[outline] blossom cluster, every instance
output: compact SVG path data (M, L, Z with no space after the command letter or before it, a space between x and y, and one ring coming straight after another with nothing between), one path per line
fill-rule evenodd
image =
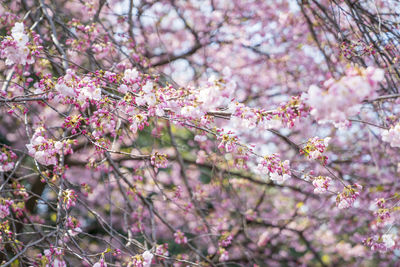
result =
M356 183L357 184L352 185L348 185L344 187L342 193L338 194L336 200L337 207L340 209L346 209L351 207L360 194L361 189L362 191L362 186Z
M154 152L151 157L151 159L150 157L151 163L156 169L161 168L167 168L168 166L168 164L167 155L158 152Z
M168 247L168 243L164 243L164 244L157 245L156 247L155 254L160 255L167 256L165 257L169 256Z
M399 247L396 245L397 241L395 240L397 239L395 234L389 233L387 233L380 236L376 236L367 238L364 242L365 245L370 247L372 251L384 251L393 250Z
M19 64L24 65L29 64L33 64L35 60L29 48L29 36L25 32L24 26L22 22L17 22L11 30L11 36L7 36L0 44L0 58L6 58L5 64L8 65Z
M147 120L147 116L139 113L139 114L134 115L134 116L129 118L130 125L129 129L133 132L131 133L135 133L139 130L143 130L145 126L148 126L149 124Z
M77 197L77 196L74 190L70 189L67 189L62 192L62 200L67 210L76 205Z
M321 194L327 192L329 189L330 191L331 183L332 179L329 177L319 176L314 178L312 183L315 188L314 189L314 193Z
M4 146L0 151L0 172L4 172L11 171L14 167L14 161L17 159L17 155L11 150Z
M257 127L259 129L265 129L263 130L274 128L278 128L283 124L279 118L278 114L274 114L274 112L268 111L261 109L251 108L241 103L236 103L234 107L234 112L233 110L231 121L234 126L240 129L253 129Z
M80 128L82 124L86 123L88 122L88 118L82 118L84 117L80 114L76 115L68 116L65 118L63 125L61 126L66 129L71 129L71 133L73 134L76 134ZM82 133L85 133L85 131L82 131Z
M180 244L186 244L188 242L187 238L183 232L181 230L177 230L174 234L175 239L175 243Z
M9 199L0 198L0 219L4 219L6 217L10 214L10 207L13 203L13 201Z
M279 183L283 183L284 182L291 177L290 165L290 161L286 160L282 162L278 154L271 154L273 155L265 156L257 166L258 171L262 174L268 174L270 177L270 179Z
M101 259L92 266L94 267L107 267L107 264L103 258Z
M84 103L88 101L98 101L102 99L102 95L100 85L98 80L92 79L88 76L81 77L77 76L73 70L67 70L65 75L58 79L57 83L55 84L54 88L62 97L67 98L67 97L72 98L76 98L77 102Z
M151 266L154 255L149 251L146 251L141 254L139 254L131 258L129 262L127 263L127 267L149 267Z
M219 240L219 246L224 247L226 247L230 245L233 239L233 236L228 232L224 232L221 236Z
M227 131L225 134L223 130L219 131L221 132L219 136L218 135L218 140L220 140L220 142L218 146L219 149L224 149L227 153L232 152L233 152L237 145L238 138L237 137L232 131Z
M263 130L274 128L279 128L285 125L289 127L293 127L300 118L308 116L309 112L309 108L302 99L298 96L292 96L289 101L280 103L280 105L274 110L267 110L256 108L251 108L241 103L235 103L233 106L233 111L231 120L233 125L238 128L251 129L257 128Z
M397 124L393 126L386 130L382 131L381 135L384 142L386 142L390 143L390 146L395 147L400 147L400 123L397 123Z
M350 68L346 71L346 75L338 80L332 78L324 82L323 89L315 85L309 87L308 94L304 96L306 102L312 109L310 113L319 123L324 123L328 122L332 123L336 126L340 126L347 123L348 118L358 114L360 110L360 105L362 101L372 99L377 96L376 90L378 89L379 82L382 82L384 78L384 70L377 68L370 67L366 68Z
M81 225L79 221L79 220L74 217L70 216L68 216L66 222L66 228L69 228L67 233L64 234L63 242L67 242L71 239L69 238L77 235L82 232Z
M180 114L185 117L200 118L208 112L213 110L217 108L226 107L230 104L233 99L233 93L236 87L236 83L233 81L228 81L228 82L221 78L217 78L216 76L211 76L208 81L206 85L193 92L192 99L189 103L184 104L183 108L181 106Z
M51 248L44 250L43 254L38 254L37 257L36 262L35 262L37 266L42 266L63 267L67 267L67 265L63 258L64 254L63 250L60 248L49 247Z
M222 247L220 247L218 251L218 253L220 256L219 260L220 262L224 262L229 260L229 254L228 250Z
M35 131L31 139L31 143L26 145L26 146L30 155L34 157L38 162L44 165L56 165L58 161L58 155L67 154L72 153L72 149L71 145L73 142L68 140L62 141L55 141L52 139L46 139L46 130L42 127L38 127Z
M386 200L383 198L379 198L381 199L377 199L375 202L377 208L374 214L376 217L376 225L379 226L384 226L392 224L394 221L394 217L392 216L392 212L398 207L393 207L391 208L386 206Z
M274 115L280 118L281 121L289 127L293 127L296 121L303 117L307 117L310 111L310 109L303 100L300 96L292 96L290 100L286 102L281 103L277 110L273 112Z
M321 161L325 166L327 162L327 156L323 155L327 148L330 140L331 138L329 137L322 139L317 136L316 137L310 138L307 142L305 146L300 150L300 153L305 154L307 155L308 159L317 160Z

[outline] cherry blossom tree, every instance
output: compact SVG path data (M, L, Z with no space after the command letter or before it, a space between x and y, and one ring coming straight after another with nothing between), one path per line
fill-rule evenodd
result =
M53 267L76 266L368 266L392 266L399 260L400 156L399 84L400 2L387 0L16 0L2 0L0 7L0 259L2 266L30 266Z

